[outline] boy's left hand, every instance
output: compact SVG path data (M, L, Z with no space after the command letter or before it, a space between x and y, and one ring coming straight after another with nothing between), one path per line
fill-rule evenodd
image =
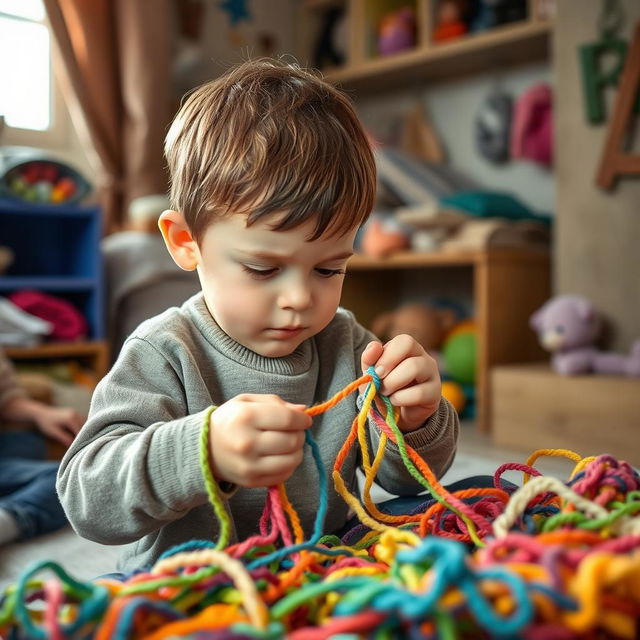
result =
M364 373L373 365L381 380L380 392L389 397L392 404L400 409L400 417L398 423L400 430L406 433L417 429L437 410L441 399L441 385L438 367L436 362L415 339L408 335L403 334L395 337L383 346L380 342L372 342L367 345L361 357L362 368Z

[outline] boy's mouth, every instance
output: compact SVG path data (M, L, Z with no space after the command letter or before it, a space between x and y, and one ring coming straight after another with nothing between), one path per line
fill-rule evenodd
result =
M271 327L266 330L269 332L281 336L286 337L290 337L298 334L303 331L305 327L297 325L296 326L276 327Z

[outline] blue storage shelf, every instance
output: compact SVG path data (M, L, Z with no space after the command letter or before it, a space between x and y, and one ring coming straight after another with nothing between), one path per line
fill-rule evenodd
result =
M83 207L71 205L53 205L31 204L0 198L0 246L10 247L14 254L14 260L5 273L0 276L0 295L5 296L13 292L27 289L40 291L66 299L82 312L89 324L89 338L95 340L104 338L103 303L103 279L100 249L101 229L101 218L99 207Z
M20 289L37 289L43 291L68 291L73 292L91 290L95 288L98 284L98 278L73 277L25 276L16 276L4 277L0 276L0 291L14 291Z

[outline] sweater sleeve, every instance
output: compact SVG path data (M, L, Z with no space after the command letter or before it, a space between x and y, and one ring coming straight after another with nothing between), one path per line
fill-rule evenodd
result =
M0 415L5 404L12 398L26 395L24 388L20 385L15 376L13 367L10 361L0 349Z
M93 396L89 419L64 456L58 472L57 489L65 511L75 530L84 537L106 544L122 544L136 540L169 522L182 517L189 510L208 501L199 463L199 449L201 428L207 413L207 408L189 416L182 381L178 370L154 347L143 339L133 338L127 342L120 357L110 372L98 385Z

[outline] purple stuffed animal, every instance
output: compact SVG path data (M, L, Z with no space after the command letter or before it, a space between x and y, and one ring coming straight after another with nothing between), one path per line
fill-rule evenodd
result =
M552 367L558 373L564 375L591 373L622 375L640 377L640 340L633 344L629 356L599 351L594 345L601 331L603 321L594 306L588 299L574 295L563 295L552 298L531 316L530 325L537 333L541 346L552 353Z

